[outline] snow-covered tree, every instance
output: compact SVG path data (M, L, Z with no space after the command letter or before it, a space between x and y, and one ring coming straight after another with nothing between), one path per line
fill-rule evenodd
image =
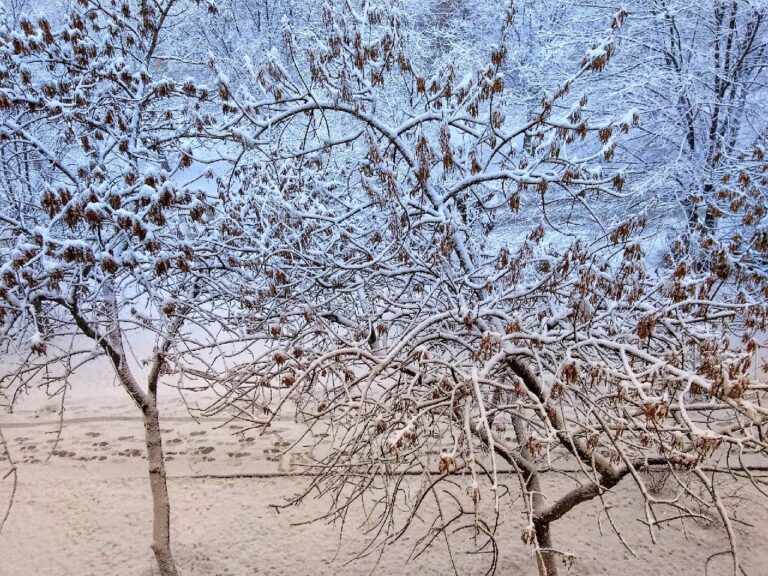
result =
M194 354L216 337L216 312L226 312L226 304L218 305L234 274L225 211L210 190L205 170L188 170L194 161L189 135L206 132L213 122L203 109L212 96L204 85L164 74L173 49L164 42L165 28L194 4L173 0L158 2L107 2L83 0L56 25L46 18L21 17L16 26L7 18L0 34L0 338L5 356L1 384L15 399L30 386L44 386L50 394L64 394L85 364L104 357L112 366L115 380L130 396L143 416L154 514L153 549L162 575L176 574L169 538L169 508L157 398L161 376L174 373L185 352ZM132 357L132 344L148 339L155 347L143 364ZM186 333L192 325L205 325L205 337Z
M646 119L641 133L631 147L639 161L633 180L658 202L656 209L671 215L679 222L685 222L671 238L677 241L676 256L686 258L689 265L714 269L720 278L749 284L752 277L766 274L765 230L766 172L765 152L768 121L765 108L766 52L768 45L765 4L715 0L694 6L674 1L633 2L626 8L632 13L622 45L624 56L618 66L629 70L623 96L637 106ZM759 281L756 293L763 287ZM661 220L669 228L669 221Z
M331 517L344 518L349 506L365 501L376 545L400 537L430 500L440 511L416 549L417 554L437 539L469 531L480 550L490 550L494 569L497 549L496 529L510 501L522 506L528 520L521 539L535 550L540 574L554 576L563 553L552 540L550 526L583 502L602 497L620 482L632 485L645 504L645 522L652 535L672 517L696 516L690 501L707 501L717 509L730 538L734 574L741 562L730 518L710 473L766 461L764 388L749 371L757 328L765 329L766 307L713 267L696 265L682 257L670 265L646 261L648 219L657 216L644 208L644 197L630 193L617 148L640 120L632 108L612 117L590 103L589 92L611 60L628 12L621 10L609 20L608 32L592 41L574 72L541 97L533 113L519 109L502 73L515 11L511 5L499 22L502 31L482 68L465 70L450 63L429 73L420 72L409 56L407 18L394 2L347 2L323 8L325 31L301 40L285 25L283 52L270 52L242 90L223 73L218 82L238 159L220 188L254 248L264 253L265 278L242 293L252 336L267 343L260 359L219 376L222 404L235 403L242 418L251 413L254 427L264 425L264 414L294 399L304 420L315 429L331 428L332 450L320 450L310 489L332 495ZM645 472L666 470L675 481L676 496L662 499L651 492ZM542 478L562 472L563 462L571 468L573 487L563 493L546 493Z

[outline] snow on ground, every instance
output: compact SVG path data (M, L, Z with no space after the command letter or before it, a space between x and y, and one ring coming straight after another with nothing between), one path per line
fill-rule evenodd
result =
M285 446L296 438L297 426L286 417L261 436L223 418L198 423L188 416L180 399L169 392L161 399L172 511L174 553L183 575L293 574L346 576L370 573L393 575L450 575L449 557L443 545L409 563L404 562L424 527L423 523L383 555L345 563L365 543L359 510L354 511L344 533L325 523L295 525L325 511L328 501L310 499L304 506L276 512L271 506L300 491L307 478L279 475L299 472L311 441L300 442L295 453L284 454ZM39 396L23 400L12 414L0 414L3 431L19 467L19 486L9 520L0 538L0 576L51 575L55 576L124 575L148 576L157 573L150 548L151 512L141 425L135 409L122 391L94 385L74 390L68 399L63 431L57 444L57 406ZM573 551L577 558L568 574L620 574L624 576L703 575L707 556L726 547L725 533L717 524L687 523L687 536L677 529L664 529L654 547L639 520L643 510L625 486L609 496L614 519L640 558L634 558L621 545L594 504L584 505L556 525L553 536L559 547ZM737 523L749 575L765 575L768 562L768 509L744 490L737 514L742 523ZM500 574L536 574L530 550L520 539L523 518L510 511L501 532ZM457 561L472 574L482 574L477 557L460 556ZM721 556L709 563L709 575L727 574L727 557ZM0 508L7 501L10 479L0 482ZM0 477L8 463L0 462ZM600 537L599 519L606 536ZM268 477L236 477L257 474Z

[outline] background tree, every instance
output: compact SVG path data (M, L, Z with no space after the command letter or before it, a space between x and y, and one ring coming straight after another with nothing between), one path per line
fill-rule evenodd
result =
M712 1L691 10L687 5L664 1L632 3L628 8L634 15L627 30L625 64L641 71L644 82L629 89L626 96L648 118L638 139L637 155L641 160L638 182L660 200L660 208L688 223L685 232L677 239L683 244L686 256L697 261L697 266L728 268L732 277L765 273L759 262L765 258L761 240L764 218L765 189L764 156L767 117L764 106L766 73L765 56L768 45L765 6L755 3Z

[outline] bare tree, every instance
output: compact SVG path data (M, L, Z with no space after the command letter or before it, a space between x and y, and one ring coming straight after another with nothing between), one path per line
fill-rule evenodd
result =
M318 446L311 485L299 501L317 488L335 503L326 518L343 519L353 504L366 502L373 551L401 536L430 500L438 511L414 552L468 530L481 550L491 550L490 571L496 567L497 529L505 500L521 505L528 521L521 539L534 548L541 576L554 576L560 559L569 560L552 539L550 526L582 503L601 498L621 482L631 485L644 503L644 522L653 537L660 525L699 516L691 500L715 507L728 533L734 575L742 563L731 519L711 475L724 470L745 475L765 495L751 469L764 465L766 453L765 386L750 376L750 354L760 345L754 331L765 328L764 276L694 266L685 254L672 255L668 265L653 268L644 260L647 213L625 186L625 175L615 155L618 139L639 121L633 110L614 120L589 111L585 94L615 52L614 36L628 14L615 14L608 35L594 41L575 74L543 96L535 114L521 126L508 125L506 112L516 104L503 85L504 39L491 52L487 66L466 74L450 65L427 76L411 64L401 14L386 3L344 4L324 9L325 32L305 44L285 28L286 62L274 50L253 74L258 90L237 89L222 75L218 81L240 153L223 188L264 255L265 278L243 295L252 337L268 343L257 360L217 376L222 401L211 409L235 405L239 416L263 427L263 410L276 411L292 398L309 427L331 434L331 447ZM644 471L667 470L676 487L672 497L653 494ZM543 477L567 472L575 485L564 493L545 494ZM515 11L510 7L501 26L507 31Z

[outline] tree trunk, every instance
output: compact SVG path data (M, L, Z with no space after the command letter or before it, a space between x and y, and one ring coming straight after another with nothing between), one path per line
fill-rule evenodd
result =
M550 523L534 520L534 525L537 542L541 550L540 556L537 556L537 563L540 576L557 576L557 567L555 554L552 550L552 543L550 527Z
M552 549L552 542L549 522L545 522L539 515L544 508L545 502L538 472L533 464L529 464L529 471L526 475L523 489L526 497L531 496L532 511L534 515L533 519L536 541L539 551L536 556L539 576L557 576L557 568L555 554ZM528 447L528 437L525 431L520 417L514 416L512 422L516 437L522 451L521 456L529 463L533 461L533 455Z
M179 576L171 551L170 542L170 507L167 488L166 477L158 411L155 398L151 398L148 406L144 413L144 422L148 460L150 485L153 503L153 542L152 547L162 576Z

